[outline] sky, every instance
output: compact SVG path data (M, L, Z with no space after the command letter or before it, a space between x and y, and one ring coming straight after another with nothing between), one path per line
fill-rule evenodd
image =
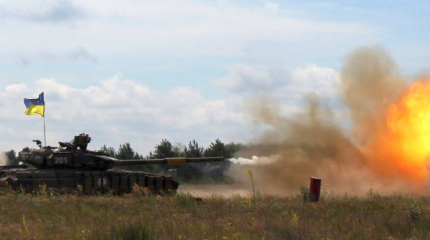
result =
M251 142L258 137L264 127L256 125L244 109L244 100L265 91L280 102L285 115L293 113L303 104L303 95L317 93L334 99L343 61L347 55L359 47L379 45L386 49L397 63L402 74L411 75L430 71L430 15L430 4L426 1L367 0L354 2L348 1L257 1L122 0L64 1L16 0L0 2L0 111L1 150L20 150L26 146L33 146L32 139L43 139L43 119L39 116L26 116L23 98L36 98L40 92L45 91L47 143L55 147L58 141L69 141L74 135L84 132L90 134L93 140L89 148L97 149L105 144L117 148L121 143L130 142L134 149L145 156L162 139L185 144L194 139L205 147L218 138L224 142Z

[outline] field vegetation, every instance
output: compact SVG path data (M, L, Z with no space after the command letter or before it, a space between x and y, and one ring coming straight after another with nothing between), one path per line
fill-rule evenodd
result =
M371 191L364 197L340 196L324 193L320 202L316 203L305 202L300 194L288 197L264 196L257 193L246 196L235 196L229 197L213 196L197 199L188 194L157 196L147 194L143 189L137 188L133 194L122 196L105 195L93 196L82 196L78 193L69 195L56 195L45 190L37 194L18 193L5 189L0 192L0 204L1 208L0 229L1 239L392 239L430 239L430 197L395 194L388 196L381 196Z

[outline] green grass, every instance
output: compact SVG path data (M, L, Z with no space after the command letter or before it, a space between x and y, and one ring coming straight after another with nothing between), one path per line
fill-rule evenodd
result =
M320 203L303 202L301 195L286 197L264 196L259 195L246 197L235 196L229 198L216 196L204 198L202 202L195 201L192 195L180 194L173 196L143 196L139 194L120 196L106 195L96 196L61 195L55 197L46 191L38 195L25 194L2 190L0 194L0 239L7 239L215 239L430 239L430 197L407 195L399 195L381 196L370 191L366 197L335 196L328 194L323 195Z

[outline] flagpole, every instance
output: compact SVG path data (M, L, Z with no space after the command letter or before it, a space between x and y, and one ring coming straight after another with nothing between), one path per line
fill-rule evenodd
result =
M44 144L46 147L46 130L45 121L45 117L43 117L44 127Z
M44 99L44 92L42 92L43 96L43 105L44 105L43 109L43 113L44 129L44 143L45 147L47 146L46 143L46 132L45 117L46 107Z

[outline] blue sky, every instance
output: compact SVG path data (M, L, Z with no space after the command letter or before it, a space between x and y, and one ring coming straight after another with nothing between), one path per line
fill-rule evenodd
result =
M45 91L47 108L48 144L55 145L57 141L71 139L74 134L86 132L94 136L93 149L105 144L116 147L127 140L140 152L145 154L164 137L174 142L186 143L194 138L206 146L217 137L226 142L233 141L247 142L258 137L260 127L253 124L243 107L243 99L257 93L255 89L272 88L271 94L282 102L286 114L296 111L300 106L300 98L304 93L315 92L331 96L336 95L336 85L339 80L338 74L345 56L358 47L380 45L392 55L402 73L409 76L428 71L430 62L429 3L422 1L293 1L166 1L108 0L82 1L30 1L0 2L0 107L2 111L0 133L5 137L0 140L5 151L11 148L18 150L35 138L42 139L40 118L24 116L23 98L36 97L41 91Z

